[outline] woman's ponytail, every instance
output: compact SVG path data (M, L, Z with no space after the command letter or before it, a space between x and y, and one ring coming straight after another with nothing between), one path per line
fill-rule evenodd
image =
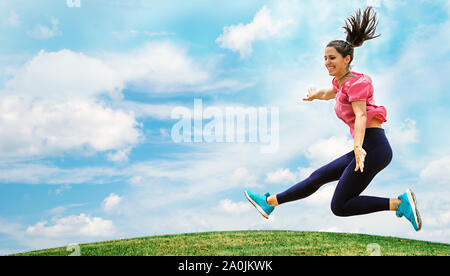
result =
M367 7L362 14L360 9L356 11L355 15L352 16L346 20L346 26L343 27L347 34L346 41L351 44L352 47L358 47L362 45L364 41L372 39L377 37L380 35L375 35L376 27L377 27L376 14L372 7Z

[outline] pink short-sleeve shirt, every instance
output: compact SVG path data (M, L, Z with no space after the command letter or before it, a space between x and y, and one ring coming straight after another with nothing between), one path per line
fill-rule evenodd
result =
M374 91L371 78L367 75L354 72L351 73L355 76L348 79L339 87L336 78L332 79L333 88L336 93L336 102L334 108L338 118L339 118L350 127L350 132L353 138L354 136L354 127L355 115L351 103L355 101L366 101L367 121L366 128L373 117L377 118L382 123L386 122L387 111L385 107L375 105L373 95Z

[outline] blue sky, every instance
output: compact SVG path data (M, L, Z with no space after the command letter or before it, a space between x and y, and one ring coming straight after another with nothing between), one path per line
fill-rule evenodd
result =
M450 205L448 189L450 165L449 131L447 70L450 66L450 4L446 1L320 1L285 0L271 1L120 1L88 1L46 0L32 6L26 1L1 0L0 8L0 254L88 242L162 234L222 230L279 229L365 233L450 243ZM379 19L378 32L381 36L356 49L352 70L370 75L374 81L376 103L388 109L388 122L383 125L394 152L392 163L375 178L364 194L395 197L411 187L417 195L424 225L420 232L415 232L406 219L397 219L392 211L347 218L334 217L329 206L336 182L326 185L310 198L280 206L269 220L262 218L244 198L243 191L279 193L304 178L315 169L352 149L352 140L347 126L334 115L334 101L301 102L309 86L330 87L332 82L323 64L323 49L330 40L345 38L342 27L347 16L368 4L375 6ZM261 151L268 141L174 143L172 131L179 120L172 113L180 109L194 113L194 99L201 100L204 112L214 110L224 117L228 107L278 111L278 120L269 112L278 139L272 152ZM211 117L203 119L203 126L215 120Z

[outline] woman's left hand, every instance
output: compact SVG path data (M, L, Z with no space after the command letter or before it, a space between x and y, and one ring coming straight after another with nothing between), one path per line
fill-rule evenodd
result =
M358 146L354 148L355 157L356 165L355 171L359 171L357 170L360 169L362 173L363 172L364 166L364 161L367 154L365 150L360 146Z

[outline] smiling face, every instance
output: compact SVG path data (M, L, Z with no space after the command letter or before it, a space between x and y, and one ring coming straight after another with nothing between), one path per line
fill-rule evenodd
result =
M349 69L348 70L348 65L350 61L350 55L348 55L344 58L334 47L326 47L325 52L324 59L325 57L325 65L328 70L330 76L340 77L347 73Z

